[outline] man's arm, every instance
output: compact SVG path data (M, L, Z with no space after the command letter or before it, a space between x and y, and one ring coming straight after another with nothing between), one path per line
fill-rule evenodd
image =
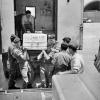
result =
M37 60L40 60L42 58L43 52L43 51L37 56Z
M78 70L76 69L72 70L63 72L58 72L58 75L69 74L77 74L78 72Z
M43 53L46 60L49 60L50 59L49 55L44 51L46 50L43 50Z
M35 29L34 28L34 20L35 20L33 16L31 17L32 29L33 33Z
M25 16L22 16L22 27L24 32L26 32L26 29L24 25L25 23L24 24Z
M23 60L27 60L27 52L25 51L24 53L20 55Z
M13 48L12 55L13 56L16 58L19 58L21 60L22 59L23 60L27 60L27 51L24 51L24 53L20 50L16 48L14 50Z
M57 61L57 53L56 53L53 58L51 62L52 62L53 65L56 65Z
M10 57L11 53L11 49L12 48L8 47L8 60L10 64L12 59Z

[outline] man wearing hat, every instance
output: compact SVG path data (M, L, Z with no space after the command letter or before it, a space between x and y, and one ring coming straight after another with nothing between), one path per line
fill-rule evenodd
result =
M71 38L69 37L64 37L63 40L63 42L69 44L71 40Z
M8 89L17 89L19 88L15 87L15 80L19 77L17 76L21 76L19 68L17 61L12 55L12 51L14 47L14 40L17 36L13 34L12 34L10 38L10 39L12 46L9 46L8 51L8 58L10 66L9 78L8 85Z
M27 50L22 50L21 46L20 45L20 40L17 36L14 40L14 44L15 44L13 49L12 52L12 56L16 59L19 64L20 70L22 75L23 81L24 79L23 88L31 88L32 86L30 82L29 83L28 71L30 70L30 66L28 62L29 56L28 58Z
M54 65L54 70L53 74L57 74L58 72L62 72L70 69L69 62L70 64L71 57L70 56L66 51L68 47L69 46L65 43L62 43L61 46L61 51L59 53L55 53L54 57L53 58L52 62Z
M75 74L82 73L84 70L84 61L81 55L77 53L77 50L78 46L75 42L71 42L69 45L69 52L72 56L71 61L71 70L70 71L60 72L58 73L61 74L67 74L65 73L70 74Z

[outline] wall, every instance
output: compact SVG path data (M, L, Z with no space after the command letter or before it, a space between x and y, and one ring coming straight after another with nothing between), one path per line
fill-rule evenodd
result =
M53 0L16 0L16 13L18 14L25 13L25 6L35 6L36 8L36 14L35 25L35 29L38 30L44 29L45 30L53 31ZM45 10L48 10L48 13L45 13ZM47 6L48 4L48 8Z
M84 12L84 18L88 18L92 20L92 22L98 23L96 22L100 23L100 11L87 11L89 12Z
M8 47L10 44L10 39L9 38L12 33L13 35L15 31L14 30L14 11L13 0L0 0L1 2L1 19L2 33L1 31L2 37L2 46L3 52L7 52L8 48Z
M57 22L58 20L57 29L58 37L57 35L58 39L58 41L62 41L60 40L66 36L68 37L68 36L72 38L72 40L76 42L80 45L82 38L81 40L82 33L80 31L80 24L82 24L83 12L83 1L81 0L69 0L69 2L66 1L68 0L58 0L58 15L57 15L58 17Z

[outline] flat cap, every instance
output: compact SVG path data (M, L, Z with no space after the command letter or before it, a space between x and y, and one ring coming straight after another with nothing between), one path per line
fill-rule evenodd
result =
M64 36L63 41L69 43L71 40L71 38L69 37L65 37Z
M14 43L16 43L20 42L20 40L17 36L14 40Z
M17 36L15 34L11 34L10 39L12 43Z
M72 42L69 44L69 48L74 49L72 50L77 50L78 46L78 44L74 42Z

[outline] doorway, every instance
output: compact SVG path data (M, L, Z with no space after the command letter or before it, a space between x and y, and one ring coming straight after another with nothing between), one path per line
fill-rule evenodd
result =
M23 15L24 13L25 15L26 7L35 7L35 31L42 31L43 33L50 34L54 34L56 39L57 39L57 0L30 0L30 2L26 0L20 0L22 1L18 0L14 0L14 4L15 20L15 29L19 28L19 32L21 27L22 29L21 24L21 19ZM17 22L16 17L18 17L19 16L18 20ZM21 25L18 25L19 24Z
M15 20L15 31L17 26L17 28L20 28L21 28L21 19L24 14L25 14L26 8L29 8L27 9L34 7L35 9L35 14L32 15L35 15L35 31L42 31L44 34L53 35L51 34L55 35L56 40L57 38L57 0L29 0L31 1L23 0L14 0L14 4ZM37 56L41 51L37 50L35 51L34 49L34 54L32 50L29 50L28 52L30 56L30 58L35 55ZM38 71L36 68L36 73L38 73ZM33 65L37 66L37 62L36 64ZM20 33L22 31L19 29ZM17 20L16 18L17 16Z
M98 23L100 23L100 1L98 0L97 1L93 1L87 4L84 8L84 20L85 18L84 22Z

